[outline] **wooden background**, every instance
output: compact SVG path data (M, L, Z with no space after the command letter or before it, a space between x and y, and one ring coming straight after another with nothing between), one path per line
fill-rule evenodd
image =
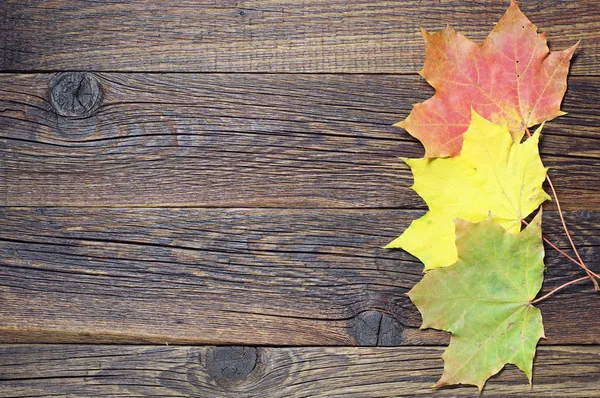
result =
M433 90L417 76L425 55L419 27L438 31L448 23L480 42L509 5L507 0L354 1L350 0L80 1L7 1L0 2L0 397L314 397L477 396L476 387L429 388L441 374L446 333L419 329L420 315L405 294L421 277L422 266L410 254L380 249L427 209L410 187L413 177L397 156L422 156L422 147L403 130L390 126L408 115L412 105L429 97ZM583 41L574 58L563 108L569 114L545 125L541 155L552 176L576 241L588 266L600 273L600 9L596 0L560 1L521 0L521 9L547 34L553 50ZM533 388L512 364L488 382L483 396L600 396L600 298L589 283L580 283L541 303L547 338L541 342L535 362ZM549 249L543 292L582 275L581 270ZM546 206L545 228L546 237L568 250L553 203Z

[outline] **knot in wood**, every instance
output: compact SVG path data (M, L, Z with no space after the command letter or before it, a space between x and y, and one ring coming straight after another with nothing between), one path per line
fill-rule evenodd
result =
M100 102L102 94L99 83L93 74L82 72L66 72L60 73L53 77L50 83L50 101L57 114L67 117L80 117L90 115L97 107Z
M257 367L258 359L257 349L253 347L216 347L207 351L206 360L207 371L219 385L225 386L234 385L244 381L253 371Z
M352 329L355 340L358 345L365 346L396 346L402 344L402 333L403 329L402 325L388 314L373 310L369 310L360 313L355 317Z

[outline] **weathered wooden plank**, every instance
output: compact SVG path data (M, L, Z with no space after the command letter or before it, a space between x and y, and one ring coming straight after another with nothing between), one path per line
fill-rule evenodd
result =
M423 266L405 252L380 249L422 212L397 210L158 209L64 208L0 208L2 227L0 234L0 342L88 342L279 345L374 345L387 346L447 343L446 333L420 330L421 316L405 294L420 279ZM600 310L600 299L589 282L569 287L554 298L541 302L547 337L543 344L599 344L600 319L594 315ZM584 258L592 269L600 272L600 212L577 212L566 215ZM549 250L544 292L584 274L580 269ZM568 244L560 231L557 213L546 212L544 219L546 235L564 249Z
M440 376L443 366L440 347L364 348L339 347L335 348L312 347L300 348L108 346L49 345L0 345L0 397L68 396L73 397L115 397L119 396L170 397L328 397L477 396L477 387L470 386L436 389L430 388ZM515 366L509 366L498 375L491 378L484 389L483 397L545 397L549 396L572 397L596 397L600 386L600 346L558 346L539 348L534 365L534 381L530 388L525 376Z
M0 4L0 69L5 71L74 70L119 71L270 72L416 73L420 68L424 57L424 46L419 27L437 31L450 24L474 40L481 41L505 12L510 1L487 0L476 2L451 0L435 1L403 0L374 2L353 0L284 0L272 1L258 0L203 2L190 1L158 2L148 0L126 1L23 1L10 0ZM597 76L600 72L600 64L596 55L600 53L599 10L596 0L551 1L521 0L521 8L529 18L548 34L553 49L564 49L582 39L582 45L573 63L573 73Z
M422 146L404 131L391 125L409 113L412 103L427 99L432 90L415 76L361 75L337 75L175 74L79 74L53 75L0 75L0 205L21 206L192 206L215 207L385 207L424 208L424 202L409 188L413 177L398 156L422 156ZM543 159L551 171L564 207L571 210L592 210L600 208L598 180L600 176L600 118L598 114L600 82L597 78L572 78L563 109L571 113L546 124L542 146Z

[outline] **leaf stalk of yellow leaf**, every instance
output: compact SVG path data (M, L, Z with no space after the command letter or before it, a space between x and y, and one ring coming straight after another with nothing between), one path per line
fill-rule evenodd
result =
M555 189L549 175L545 176L549 184L556 202L562 224L566 235L576 255L579 262L575 262L579 265L584 269L588 276L587 278L591 279L594 285L596 291L600 291L600 287L598 283L594 277L600 278L597 274L593 273L585 264L582 259L573 240L572 239L565 222L564 218Z
M589 278L593 283L596 291L600 291L600 287L598 283L595 278L600 278L600 276L591 271L585 264L580 255L567 227L560 204L557 194L549 174L547 174L546 179L551 189L554 199L555 200L563 228L568 239L579 261L576 261L565 253L549 242L545 237L544 240L548 243L560 253L569 258L574 262L584 269L588 276L585 279ZM527 137L531 137L530 129L526 129ZM567 286L572 283L569 283L562 286ZM559 287L558 290L559 290L563 287Z

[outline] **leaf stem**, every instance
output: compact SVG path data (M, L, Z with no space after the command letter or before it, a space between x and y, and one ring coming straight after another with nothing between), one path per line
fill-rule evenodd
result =
M574 263L585 269L584 265L561 249L545 237L541 238L550 246L557 251L562 255L570 260ZM588 269L592 275L596 278L600 279L600 275L599 275ZM522 223L526 226L530 224L523 220L522 219Z
M530 302L530 304L535 304L546 299L547 298L551 296L560 290L561 290L569 286L583 281L588 279L590 277L586 276L585 276L569 282L562 285L556 288L545 295L541 297Z
M556 202L557 207L562 224L566 235L574 251L579 262L578 264L585 270L588 276L592 281L594 285L596 291L600 291L600 287L594 277L594 276L599 277L591 271L590 271L583 261L578 251L576 246L573 241L566 225L564 218L557 195L554 186L548 174L546 178L549 184Z
M567 227L556 191L549 175L550 174L546 174L546 179L552 191L557 207L563 228L568 239L576 255L578 262L573 261L584 269L587 274L589 279L593 282L595 290L600 292L600 287L598 283L595 278L600 278L597 274L593 273L585 264L582 259L578 251L576 246L573 241ZM570 256L560 250L555 246L551 244L554 248L564 255L573 260ZM527 127L526 130L528 137L531 137L531 133ZM548 239L545 241L549 243Z

